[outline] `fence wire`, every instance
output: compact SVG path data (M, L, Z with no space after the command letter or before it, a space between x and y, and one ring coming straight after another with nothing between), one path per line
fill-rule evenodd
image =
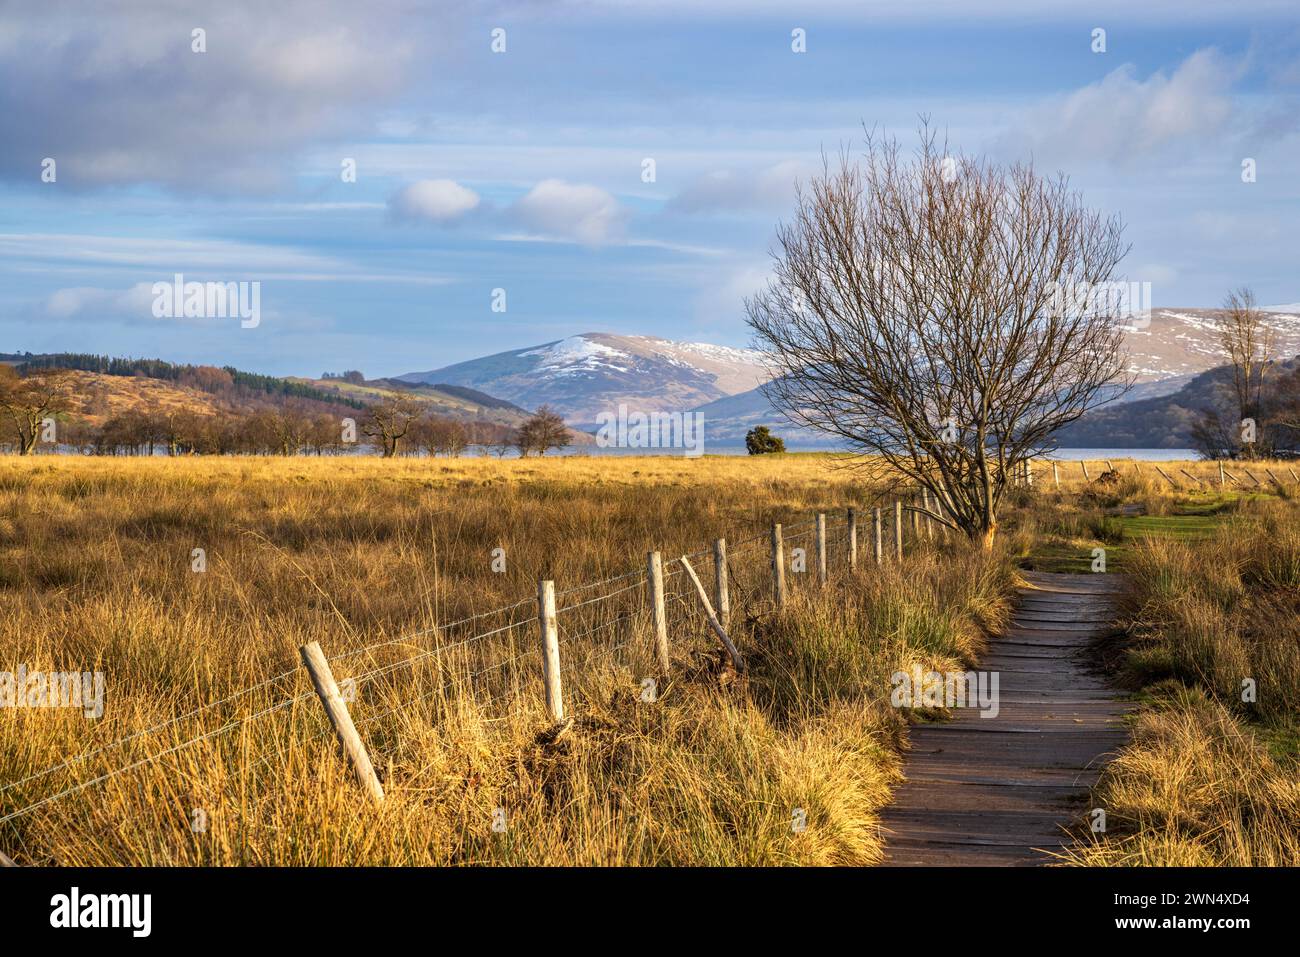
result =
M365 709L353 725L369 729L382 719L443 693L469 694L479 707L522 692L517 666L530 660L541 669L540 647L499 659L468 672L456 672L433 688L408 697L376 713ZM289 709L315 695L311 690L295 694L173 745L106 770L0 816L1 825L134 770L147 767L204 742L215 740L260 718ZM299 667L275 675L233 693L0 786L0 795L181 724L304 673ZM664 557L662 574L667 626L679 648L688 638L707 635L707 619L692 585L687 584L682 558L690 561L713 556L713 545L682 556ZM432 647L344 678L357 687L414 667L419 662L449 658L455 653L468 653L493 639L538 622L537 613ZM557 621L610 613L612 600L637 591L644 597L650 576L643 566L625 572L556 591L556 598L588 595L594 589L620 584L616 589L573 601L557 609ZM326 660L335 665L429 637L446 638L449 632L489 618L507 616L526 606L536 607L537 598L531 596L503 606L336 653ZM652 632L644 601L617 610L606 620L578 625L582 630L560 627L560 644L572 648L605 631L624 625L629 633L600 646L611 653L628 649L630 634L639 628ZM732 614L761 600L737 571L736 561L771 543L770 531L727 543L727 580L741 595L732 604ZM332 734L329 725L304 737L287 728L288 740L248 767L249 774L288 754L296 746L306 747ZM783 541L802 541L816 534L816 517L783 525ZM827 516L826 548L847 542L847 522L841 515ZM484 700L480 678L493 673L509 686ZM845 526L837 535L830 532L834 526Z

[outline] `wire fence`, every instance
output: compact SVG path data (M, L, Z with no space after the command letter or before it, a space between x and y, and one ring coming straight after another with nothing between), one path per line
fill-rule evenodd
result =
M338 726L326 696L306 680L310 666L283 671L231 694L71 756L0 787L0 825L22 842L21 820L137 770L160 767L170 758L257 732L255 755L225 754L248 778L335 733L346 745L346 734L374 733L383 720L425 704L437 704L442 715L466 700L482 710L510 703L515 710L540 707L543 687L550 679L544 645L551 624L565 677L559 710L578 704L585 692L582 679L591 671L612 670L634 680L656 674L655 637L664 636L676 662L720 651L713 634L723 628L741 645L740 630L723 623L757 619L782 606L785 596L776 580L816 582L822 568L872 564L872 539L917 545L939 538L932 527L899 519L905 513L899 507L841 511L780 526L783 574L775 575L776 528L729 543L723 541L683 556L668 557L628 571L553 591L553 600L563 599L549 620L539 594L445 623L352 648L325 658L330 684L337 668L346 728ZM688 561L699 579L711 583L706 603L686 570ZM656 616L652 595L661 593L665 611ZM882 548L880 561L895 557L890 547ZM326 709L310 704L319 694ZM719 568L719 547L727 558Z

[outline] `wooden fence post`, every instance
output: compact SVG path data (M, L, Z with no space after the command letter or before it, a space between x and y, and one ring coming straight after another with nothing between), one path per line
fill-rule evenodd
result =
M719 621L703 586L686 556L679 559L689 579L692 583L704 607L709 624L721 641L737 671L743 673L745 669L744 659Z
M919 542L920 538L920 513L914 507L911 513L911 528L914 542ZM913 499L913 506L916 502L915 496Z
M1155 467L1157 472L1167 480L1174 489L1178 487L1175 481L1157 465Z
M331 670L318 642L311 642L299 647L301 657L333 728L363 787L376 804L383 802L384 792L365 747L358 734Z
M730 629L730 612L729 589L727 566L726 543L725 538L718 538L714 543L715 589L718 617L724 629Z
M895 550L895 554L896 560L901 562L903 555L903 505L900 499L895 502L894 530Z
M553 580L540 580L538 587L538 616L543 654L543 675L545 687L545 699L548 718L557 725L564 720L564 714L554 587Z
M772 563L775 604L778 610L783 610L786 605L786 593L782 530L782 525L778 523L773 525L771 542L772 546Z
M857 564L857 514L855 508L848 508L847 513L847 539L848 563L850 570L856 570Z
M655 648L656 655L661 673L667 675L670 668L662 561L660 551L650 551L647 557Z
M819 585L825 585L827 580L826 520L825 513L818 513L816 517L816 544L818 581Z
M874 557L876 565L879 566L883 564L883 539L882 516L880 507L875 507L873 511L874 551Z
M1060 483L1058 465L1056 461L1052 461L1052 468L1054 483L1057 490L1060 490Z
M1086 461L1081 460L1080 463L1082 468L1085 481L1090 481L1090 476L1087 468Z
M1218 466L1220 485L1221 489L1226 485L1225 469L1221 460L1217 462Z

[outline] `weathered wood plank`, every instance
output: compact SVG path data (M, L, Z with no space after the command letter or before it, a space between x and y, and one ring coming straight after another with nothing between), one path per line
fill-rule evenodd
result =
M1125 716L1132 705L1098 673L1097 655L1090 653L1098 639L1113 632L1118 597L1125 583L1116 575L1057 575L1027 571L1009 625L993 638L977 670L999 674L998 713L984 718L975 707L952 710L952 721L914 725L909 732L910 747L904 769L906 780L882 815L881 830L886 842L887 865L1039 865L1052 862L1049 851L1059 850L1067 839L1066 826L1082 819L1090 806L1090 791L1106 761L1129 740Z

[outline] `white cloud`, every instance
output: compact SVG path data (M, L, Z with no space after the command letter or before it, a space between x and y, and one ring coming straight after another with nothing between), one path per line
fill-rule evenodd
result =
M512 206L512 215L531 228L552 236L569 239L588 245L602 245L620 238L628 216L612 194L596 186L568 183L554 178L541 181Z
M316 143L350 139L374 127L377 110L398 98L412 73L451 48L461 14L454 4L439 0L420 16L408 16L402 0L374 0L362 6L345 0L289 0L279 5L250 0L205 0L177 5L111 3L89 7L74 0L48 0L39 5L9 5L0 15L0 63L0 115L6 118L0 141L0 175L31 181L35 156L56 158L60 185L75 187L148 182L198 192L266 191L285 184L301 173L298 152ZM205 28L207 52L191 50L191 29Z
M53 319L114 318L146 319L152 316L152 304L154 299L152 283L140 282L125 290L90 287L75 287L58 289L45 300L45 313Z
M810 18L839 17L853 22L937 20L993 21L1004 20L1048 22L1073 19L1073 14L1067 5L1044 4L1041 0L986 0L976 5L967 0L910 0L906 3L864 3L860 0L804 0L797 9ZM1216 0L1148 0L1138 5L1129 0L1093 0L1088 6L1088 14L1121 17L1133 22L1150 22L1178 18L1181 22L1234 20L1242 18L1289 17L1294 11L1293 0L1244 0L1231 6ZM683 17L717 18L786 15L792 7L788 0L587 0L583 8L644 18Z
M671 200L669 204L670 209L688 213L715 212L719 211L732 212L787 208L794 202L796 180L809 176L810 170L804 163L797 161L784 161L762 169L737 173L731 170L718 170L698 179Z
M396 217L409 220L420 220L436 223L447 223L460 218L478 207L481 199L476 192L449 179L420 180L407 186L392 197L389 202L390 209Z
M694 303L697 320L710 325L731 325L739 327L745 316L744 301L764 289L772 276L771 263L763 261L751 261L733 264L729 269L711 271L701 283Z
M279 246L218 240L178 240L74 234L0 234L0 260L11 270L27 273L69 273L83 277L89 269L97 273L128 271L134 276L150 276L149 285L156 281L171 281L177 271L196 281L264 281L443 285L455 281L453 277L421 270L364 270L349 260ZM47 312L54 316L60 309L76 311L89 304L102 303L123 293L97 287L79 286L58 290L47 303Z
M1243 68L1210 47L1193 53L1168 76L1161 70L1142 80L1132 64L1121 66L1098 81L1033 110L1017 128L1004 137L1002 147L1021 155L1030 151L1039 164L1072 165L1080 159L1098 159L1121 165L1157 154L1182 142L1201 147L1222 131L1234 113L1231 87L1241 74Z

